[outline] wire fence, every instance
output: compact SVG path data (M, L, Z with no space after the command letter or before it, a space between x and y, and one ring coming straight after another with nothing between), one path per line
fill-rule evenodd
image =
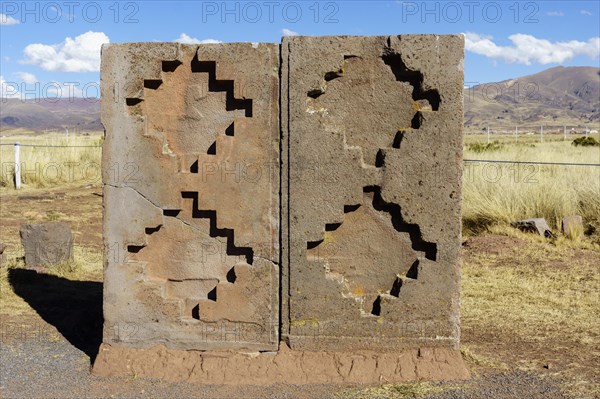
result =
M552 165L575 166L592 166L596 167L600 166L600 164L573 163L552 162L530 161L522 161L500 160L491 160L469 159L463 159L464 162L470 162L493 163L499 163L518 164L522 164L545 165Z
M596 164L580 163L558 162L527 161L503 160L468 159L463 159L464 162L491 163L525 164L540 165L552 165L575 166L585 166L600 167L600 163ZM0 143L0 146L15 146L26 147L49 148L102 148L102 146L96 145L45 145L31 144L9 143Z
M103 146L95 145L45 145L31 144L9 143L0 143L0 146L14 146L27 147L50 148L100 148Z

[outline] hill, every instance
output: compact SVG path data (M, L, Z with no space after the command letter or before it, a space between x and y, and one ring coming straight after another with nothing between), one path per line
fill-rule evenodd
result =
M40 132L46 130L67 128L74 131L94 131L103 130L100 120L100 102L93 99L75 98L67 99L43 99L22 101L18 99L1 99L0 130L4 131L20 128Z
M556 126L563 125L580 126L587 125L591 128L600 124L600 69L595 67L554 67L535 74L509 80L475 86L464 91L465 123L466 130L479 129L487 126L544 125Z

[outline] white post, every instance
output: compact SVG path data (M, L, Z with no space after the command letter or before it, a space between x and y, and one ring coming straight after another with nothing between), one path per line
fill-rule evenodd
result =
M487 144L490 144L490 136L489 125L487 128Z
M14 148L15 170L15 187L17 190L21 188L21 175L20 168L21 170L20 155L20 145L19 143L15 143Z
M543 142L543 125L541 125L540 128L540 132L541 142Z
M567 133L566 124L564 127L564 141L568 140L567 139Z
M515 142L518 142L518 125L516 125L515 130Z
M65 128L66 132L66 138L68 141L69 136L69 132L68 128Z
M586 139L589 135L589 131L590 131L588 127L586 127L585 129L585 133Z

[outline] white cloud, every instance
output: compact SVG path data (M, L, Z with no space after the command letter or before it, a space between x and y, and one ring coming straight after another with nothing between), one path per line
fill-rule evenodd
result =
M555 16L560 17L564 16L564 13L561 11L551 11L546 13L547 16Z
M281 32L283 35L284 36L298 36L299 34L299 33L286 28L283 28L281 31Z
M26 72L15 72L14 75L21 79L24 83L29 84L34 84L38 82L38 81L37 77L33 74Z
M193 38L188 35L184 33L181 33L180 37L174 40L176 42L184 44L215 44L222 43L224 42L214 39L202 39L202 40L195 38Z
M589 11L587 10L582 10L581 9L580 14L590 16L594 15Z
M586 42L574 40L563 42L553 42L543 39L539 39L531 35L523 34L514 34L508 37L512 44L511 46L500 46L493 42L492 37L488 37L473 33L465 33L465 46L466 50L476 54L483 55L490 58L501 59L508 63L517 63L529 65L534 61L541 64L562 63L580 55L584 55L593 59L599 56L600 52L600 37L591 38Z
M0 14L0 25L15 25L20 23L19 21L12 17L8 15L1 13Z
M4 79L2 75L0 75L0 98L4 99L7 98L20 98L20 95L17 83L15 82L6 82Z
M23 50L26 58L23 62L27 64L31 64L36 65L47 71L80 72L92 72L99 71L100 67L100 53L101 45L110 41L107 35L102 32L95 32L89 31L74 38L67 37L63 43L53 45L37 44L30 44Z

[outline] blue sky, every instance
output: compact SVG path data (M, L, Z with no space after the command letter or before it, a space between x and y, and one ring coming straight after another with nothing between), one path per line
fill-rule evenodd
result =
M165 41L200 42L204 41L243 42L279 42L282 35L382 35L415 33L466 33L465 80L470 84L497 81L535 73L554 66L599 66L600 40L600 6L598 1L303 1L196 1L159 1L91 2L87 1L27 2L2 0L0 10L0 75L2 79L2 96L20 96L16 91L30 92L29 96L55 96L58 91L91 97L97 95L99 76L99 47L102 42Z

